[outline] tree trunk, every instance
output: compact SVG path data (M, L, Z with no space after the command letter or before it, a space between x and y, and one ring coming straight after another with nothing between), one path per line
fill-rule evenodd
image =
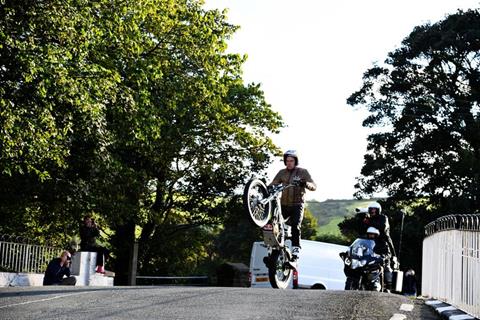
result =
M113 255L114 257L112 263L113 269L115 272L115 276L114 285L128 285L128 276L130 260L130 254L134 243L135 235L135 224L133 221L129 221L122 225L118 226L115 230L115 234L112 238L111 242L113 250Z

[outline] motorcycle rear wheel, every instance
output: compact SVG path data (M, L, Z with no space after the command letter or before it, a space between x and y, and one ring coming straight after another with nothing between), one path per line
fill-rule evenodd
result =
M270 258L272 262L269 268L269 279L271 284L273 288L286 289L290 283L292 279L293 275L293 269L287 265L289 260L288 253L284 250L273 250Z
M264 227L270 219L271 215L271 206L270 202L261 205L260 201L268 197L268 193L266 185L262 181L258 179L251 179L246 185L244 189L243 200L244 205L250 217L255 224L260 227Z

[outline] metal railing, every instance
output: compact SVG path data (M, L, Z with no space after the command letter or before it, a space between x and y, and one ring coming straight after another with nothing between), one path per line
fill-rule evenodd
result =
M422 295L441 300L450 304L476 317L480 317L480 214L472 214L470 215L450 215L442 217L425 226L425 238L423 242L422 281Z
M56 247L33 244L33 241L27 238L7 235L0 235L0 272L17 272L34 273L44 273L50 260L60 255L63 249Z

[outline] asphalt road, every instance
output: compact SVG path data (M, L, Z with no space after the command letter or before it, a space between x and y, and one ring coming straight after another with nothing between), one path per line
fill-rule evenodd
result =
M427 320L440 319L420 299L413 300L399 295L383 293L344 291L298 290L287 290L209 287L117 287L107 288L77 287L57 287L26 287L0 288L0 319L126 319L130 320L143 319L286 319L389 319L393 320L412 319L422 319Z

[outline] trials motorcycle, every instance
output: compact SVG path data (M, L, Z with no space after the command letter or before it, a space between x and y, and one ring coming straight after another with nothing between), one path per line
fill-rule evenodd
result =
M291 237L291 226L287 224L287 220L282 216L280 201L279 197L283 190L297 185L300 181L295 181L294 184L284 185L274 185L268 188L263 181L254 176L246 185L244 189L243 201L249 216L256 225L262 228L264 242L268 250L268 256L264 257L264 262L268 269L270 285L274 288L278 288L283 289L287 288L293 276L294 270L297 266L296 262L292 257L290 249L286 244L286 240Z
M345 290L359 290L376 291L380 292L383 291L384 286L383 275L383 257L375 253L374 252L375 241L371 239L366 239L358 238L349 247L348 251L340 253L340 256L344 262L344 272L346 276Z

